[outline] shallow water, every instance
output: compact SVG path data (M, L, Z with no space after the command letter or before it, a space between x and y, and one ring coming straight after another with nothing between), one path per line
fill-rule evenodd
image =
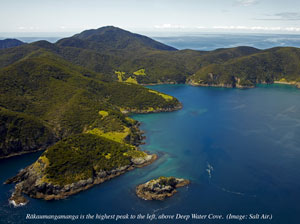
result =
M140 115L136 115L132 117L142 122L141 129L146 132L147 139L143 149L159 155L159 159L150 166L134 170L112 180L70 197L64 200L47 202L42 200L31 199L25 207L14 208L7 202L14 186L0 185L0 223L25 223L26 214L70 214L74 215L87 214L154 214L158 216L164 214L187 214L196 213L205 215L212 214L222 215L224 219L220 220L169 220L142 220L128 221L127 223L260 223L283 223L296 224L300 222L300 208L298 204L300 197L300 90L290 86L280 85L262 85L257 88L245 90L202 87L194 87L186 85L160 85L148 87L177 97L183 104L183 109L177 112ZM186 178L191 180L191 185L181 188L175 196L162 202L146 201L137 198L134 191L136 185L163 175ZM17 173L18 170L33 162L41 153L35 153L0 161L0 182ZM249 214L272 214L272 220L249 220ZM226 220L227 214L248 215L248 219L241 222L234 220ZM87 221L78 220L71 223L87 223ZM111 223L122 223L126 221L122 220L118 222L112 220ZM108 219L101 223L109 223ZM49 223L44 220L39 223Z

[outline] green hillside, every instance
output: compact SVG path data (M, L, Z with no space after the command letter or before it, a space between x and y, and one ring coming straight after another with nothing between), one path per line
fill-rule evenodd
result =
M0 155L5 156L26 150L26 141L37 142L30 150L36 150L42 146L52 144L57 140L62 139L73 134L83 133L96 128L100 130L103 135L107 132L121 132L126 128L126 136L124 133L124 142L134 144L138 137L138 130L135 126L136 122L127 119L126 115L122 114L121 111L150 112L164 110L171 110L179 107L179 102L174 98L167 100L157 92L157 94L141 86L129 83L107 82L103 77L103 75L69 63L59 56L52 53L44 49L39 49L29 54L16 62L4 68L0 69L0 108L5 109L3 113L10 113L10 119L4 119L2 114L1 125L9 127L14 125L21 130L23 136L16 139L8 137L12 137L11 131L5 130L6 139L12 142L18 141L19 146L17 150L13 144L6 144L6 148L1 148ZM42 128L47 130L55 136L51 142L47 133L34 135L29 132L26 136L26 132L22 130L27 130L28 125L38 130ZM104 119L98 111L106 111L109 115ZM12 123L21 116L25 122ZM28 115L30 119L26 117Z
M190 79L190 83L197 85L226 85L234 87L249 87L254 86L258 83L272 83L278 81L296 83L300 82L300 49L289 47L283 47L279 48L274 48L262 51L261 52L229 60L224 63L218 64L214 63L204 67L197 71Z
M210 52L186 50L180 51L159 43L144 36L139 35L114 27L103 27L96 30L88 30L74 36L60 40L55 44L61 48L59 54L67 60L73 63L90 69L97 72L101 72L105 74L110 78L117 80L117 76L114 76L115 71L125 72L124 79L136 79L138 83L185 83L187 77L193 74L199 69L204 66L213 63L221 63L230 59L259 52L259 50L251 47L240 47L229 49L221 49ZM147 75L135 77L134 72L144 68Z
M259 50L251 47L241 47L226 49L219 49L211 52L187 50L177 50L153 40L147 37L136 34L114 27L104 27L94 30L88 30L68 38L61 39L56 44L52 44L46 41L40 41L24 46L17 47L0 51L0 67L4 67L38 51L42 49L49 51L60 56L71 63L88 69L95 72L105 74L101 77L107 81L118 80L118 76L114 72L119 71L124 73L124 81L127 80L143 84L154 83L185 83L187 78L203 67L213 63L219 64L238 57L250 55L259 52ZM135 75L134 73L142 68L145 72L145 75Z
M56 139L53 132L47 123L33 116L18 112L14 112L0 107L0 150L0 157L4 157L10 155L15 155L24 153L32 151L39 149L43 150L53 143Z
M64 46L94 50L98 52L114 52L120 50L132 50L141 51L145 48L157 50L175 51L176 49L172 47L163 44L145 36L129 32L116 27L110 26L102 27L98 29L88 30L84 31L69 38L65 38L58 41L57 44L59 46Z

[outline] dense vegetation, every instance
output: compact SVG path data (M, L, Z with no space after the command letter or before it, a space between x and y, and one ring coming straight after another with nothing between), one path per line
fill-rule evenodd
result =
M187 78L202 67L214 63L222 63L230 59L259 52L259 50L251 47L240 47L229 49L221 49L210 52L201 51L183 50L179 51L171 47L162 44L143 36L131 33L115 27L105 27L95 30L89 30L65 39L60 40L56 44L52 44L46 41L40 41L27 45L0 51L0 67L6 66L29 55L36 54L37 49L43 49L59 55L66 60L72 63L89 69L95 72L105 74L101 77L109 81L114 80L118 80L118 75L114 72L118 71L124 73L123 80L132 80L136 79L138 83L157 83L161 82L180 83L185 83ZM144 70L143 76L136 72Z
M26 146L28 142L37 142L29 150L37 150L42 146L52 144L58 139L62 139L71 135L90 131L96 128L100 130L103 134L115 132L119 132L127 128L126 135L124 135L124 142L135 144L138 137L138 132L135 121L130 121L120 110L135 111L150 111L160 109L167 109L176 107L180 103L174 98L171 100L166 100L164 96L157 92L151 91L144 87L134 84L119 82L114 82L107 80L105 76L82 67L72 64L56 54L51 50L34 46L30 46L30 53L24 55L13 63L0 69L0 107L18 115L26 115L31 116L33 130L46 126L55 137L49 142L46 138L44 143L37 139L40 137L33 135L29 132L22 132L24 136L20 138L13 137L9 134L1 136L4 142L10 137L11 147L0 147L0 155L8 155L16 151L21 152L28 149ZM11 127L11 119L3 119L1 121L1 130L7 130L3 127ZM25 130L29 120L26 119L27 122L19 122L17 127L21 130ZM8 49L8 54L1 54L7 59L11 52L15 53L17 48ZM108 115L104 120L98 111L106 111ZM11 144L16 141L19 142L18 150L12 148L17 143ZM44 46L48 46L48 43L40 42ZM7 145L7 143L3 142L1 144ZM24 45L19 47L23 49Z
M74 135L59 142L45 151L41 158L46 164L45 175L46 181L56 184L65 185L85 179L92 178L98 173L104 171L110 171L117 168L130 165L130 157L125 153L133 150L132 147L109 140L105 138L90 134L81 134L77 135Z
M42 49L53 53L72 63L90 70L98 74L101 73L101 79L106 81L119 80L121 77L123 82L148 84L149 83L191 83L197 85L225 85L235 87L252 86L260 82L272 83L272 82L283 78L289 81L298 81L299 49L290 47L284 48L275 48L262 51L251 47L239 47L227 49L220 49L208 52L206 51L178 50L155 41L149 38L114 27L103 27L95 30L88 30L74 36L60 40L56 44L52 44L46 41L39 41L34 43L21 46L0 51L0 67L4 67L21 59L32 55L36 55Z
M45 123L38 119L32 116L21 113L14 112L1 108L0 109L0 157L3 157L24 152L26 152L38 149L44 149L51 144L55 140L54 135L49 127Z
M283 47L279 48L274 48L270 49L246 56L235 58L219 64L214 63L204 67L197 71L195 75L190 78L195 84L227 84L233 87L237 85L242 86L254 86L258 83L272 83L275 81L296 82L300 82L300 49L288 47Z

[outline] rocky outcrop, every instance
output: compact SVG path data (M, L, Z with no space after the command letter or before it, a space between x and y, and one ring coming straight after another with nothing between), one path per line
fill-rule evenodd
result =
M300 88L300 82L292 81L274 81L275 84L280 84L293 85L297 87L298 88Z
M14 205L14 207L24 206L25 205L28 203L28 200L22 195L22 191L19 185L16 185L15 190L9 200L9 203L13 205Z
M243 83L239 78L235 77L234 77L232 83L224 83L220 82L216 79L212 78L213 81L209 82L210 81L205 81L201 80L199 81L194 80L191 78L187 80L186 84L194 86L212 87L231 88L236 88L243 89L254 88L255 86L254 84L250 83ZM212 76L214 75L210 74L211 77L214 77Z
M152 109L152 108L147 110L147 109L142 110L140 109L134 109L122 110L121 112L125 114L132 113L144 114L151 113L169 112L176 111L182 109L182 104L179 102L178 104L171 107L163 108Z
M171 177L159 177L159 178L151 180L143 184L137 186L136 191L137 196L145 200L164 200L165 198L173 196L177 191L176 188L181 187L182 187L189 184L191 182L188 180L179 178Z
M53 184L51 182L47 182L43 174L39 169L43 167L43 163L39 160L35 163L27 167L19 172L19 174L12 178L8 179L5 183L6 184L16 183L15 190L12 195L9 201L16 206L26 205L27 201L22 194L23 193L33 198L39 198L47 200L54 200L62 199L79 192L90 188L96 184L99 184L118 176L137 167L142 167L150 164L157 159L157 154L149 155L145 153L147 155L142 158L131 158L131 164L126 166L116 168L109 171L102 170L94 173L93 177L86 179L73 183L62 186ZM39 170L36 163L40 163L38 166Z

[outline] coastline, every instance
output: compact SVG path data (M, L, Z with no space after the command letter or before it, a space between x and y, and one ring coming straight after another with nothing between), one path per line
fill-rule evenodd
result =
M231 89L229 88L246 89L250 89L258 87L255 85L251 85L245 86L237 84L234 86L230 84L221 84L223 83L217 84L208 84L198 83L191 80L187 80L186 83L181 83L183 84L192 86L197 87L209 87L222 88L226 88ZM275 81L272 83L265 83L267 82L257 83L258 84L276 84L291 85L296 87L300 89L300 82L294 81L289 82L287 81ZM139 85L147 86L164 85L162 84L175 85L179 83L174 82L167 82L165 83L161 83L141 84Z
M137 109L125 110L121 111L122 113L127 115L134 114L145 114L156 113L167 112L171 112L179 110L183 108L183 106L181 102L178 102L180 103L176 106L172 108L171 107L169 108L164 108L149 110L135 110Z
M300 82L292 81L291 82L285 81L274 81L274 84L278 84L289 85L293 85L297 87L298 88L300 88Z
M156 161L158 157L155 153L147 156L142 163L138 162L134 162L130 165L114 169L113 170L100 172L97 176L85 180L81 180L77 182L63 186L54 185L50 183L40 182L39 176L33 170L31 165L22 170L18 175L5 181L4 184L16 183L14 192L8 202L12 204L16 207L26 205L27 201L22 194L25 194L32 198L42 199L47 200L57 200L64 199L72 195L73 195L109 180L119 176L129 171L149 165ZM41 184L33 184L39 182Z

